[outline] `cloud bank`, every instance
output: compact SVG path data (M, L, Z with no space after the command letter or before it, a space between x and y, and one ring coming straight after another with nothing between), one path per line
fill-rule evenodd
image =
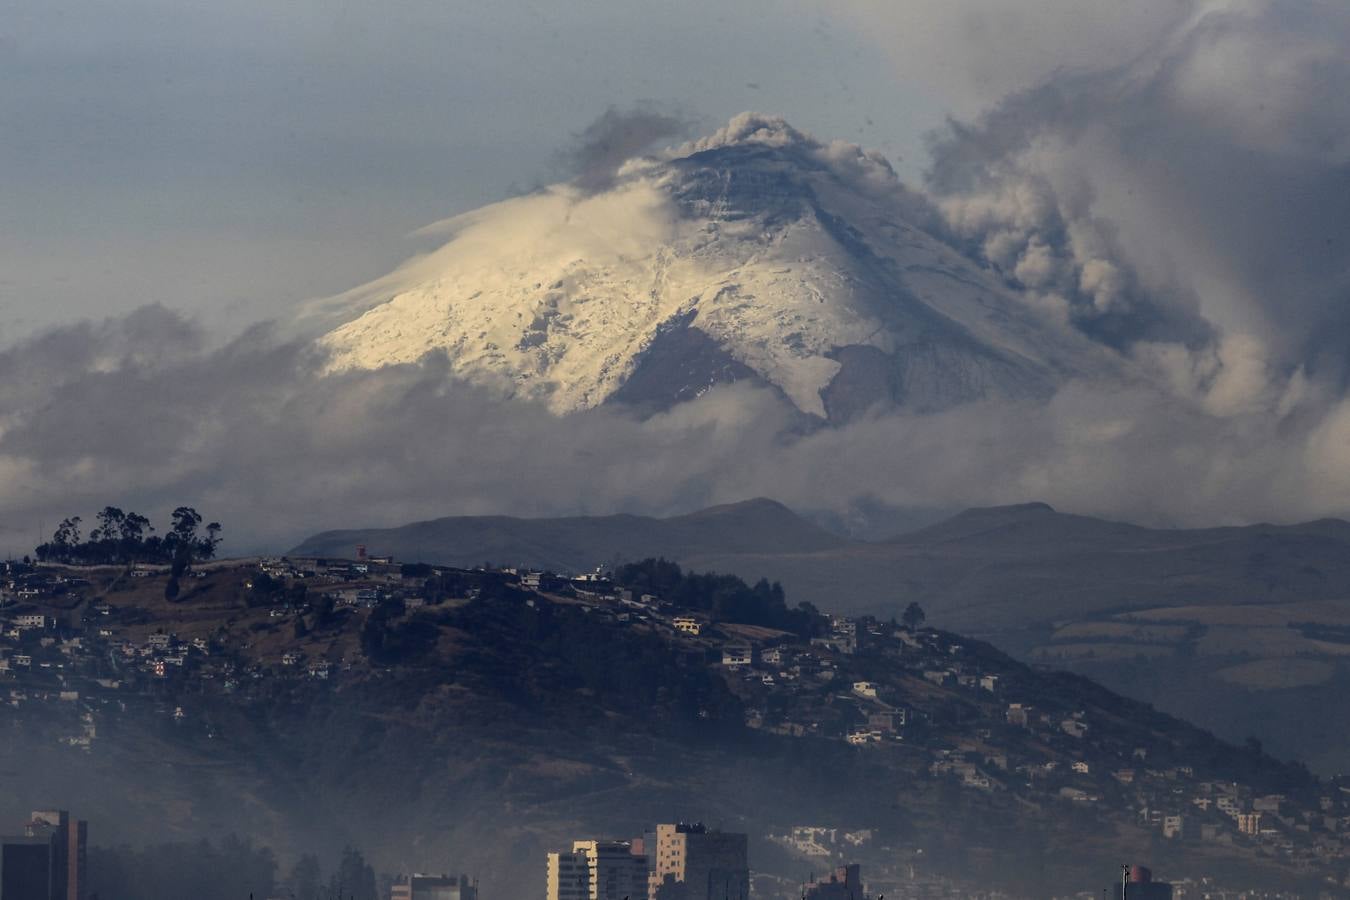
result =
M841 511L866 503L932 508L1043 499L1066 509L1160 523L1196 524L1350 514L1350 405L1346 400L1350 211L1350 10L1333 3L1157 2L1120 7L1041 0L1010 8L992 0L958 0L915 16L910 5L857 2L846 6L874 37L892 43L900 72L929 63L959 109L984 108L934 136L923 205L945 237L998 271L1026 300L1132 357L1155 382L1114 388L1074 383L1043 405L977 404L934 415L879 414L840 428L808 431L774 394L742 386L723 388L645 421L604 407L563 418L452 379L445 359L328 377L316 352L260 326L224 346L212 346L195 322L155 306L121 318L57 329L0 352L0 550L23 552L39 523L113 503L158 517L185 502L224 522L234 550L283 545L315 529L472 513L674 512L760 494L800 508ZM579 137L573 169L602 189L625 157L673 134L676 122L613 112Z
M885 414L835 429L801 432L799 416L774 393L741 386L725 387L645 421L606 407L558 418L544 408L454 381L443 357L377 371L322 375L324 361L305 345L279 342L261 327L213 350L195 325L162 308L147 308L125 318L61 329L0 353L0 500L9 552L22 552L38 524L112 503L159 518L183 502L226 524L227 550L279 549L311 531L347 525L390 524L449 514L670 513L757 495L773 496L798 508L846 512L860 503L944 507L1043 499L1065 508L1148 521L1189 523L1298 518L1350 510L1350 405L1306 384L1300 397L1271 398L1286 411L1218 406L1207 392L1071 385L1045 405L978 404L935 415Z

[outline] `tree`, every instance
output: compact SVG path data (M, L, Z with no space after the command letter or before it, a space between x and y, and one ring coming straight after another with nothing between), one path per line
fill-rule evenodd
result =
M140 514L128 511L120 522L120 535L123 542L128 545L132 546L140 544L148 533L152 533L154 529L148 518Z
M331 894L336 897L345 897L351 900L377 900L377 893L373 868L367 864L359 850L349 846L343 851L338 868L332 877L329 889Z
M320 596L316 604L314 604L314 628L321 628L330 624L333 620L335 616L335 603L332 597L326 594Z
M97 514L98 526L90 534L91 541L101 541L110 542L115 541L121 537L123 524L127 515L120 509L113 506L107 506Z
M35 549L38 560L90 564L127 563L135 561L175 563L176 575L181 576L194 556L205 559L214 557L222 526L217 521L209 524L203 537L196 534L203 517L190 507L179 507L174 511L172 528L164 538L153 536L154 528L146 516L109 505L97 514L98 525L91 530L87 541L82 539L80 516L63 519L52 539Z
M61 548L73 548L81 543L81 534L80 527L82 520L79 516L65 518L59 525L52 542Z
M803 638L813 637L821 626L821 618L811 605L800 604L794 609L787 607L785 592L780 584L762 579L752 587L735 576L710 573L683 572L678 565L663 559L650 558L639 562L622 566L613 574L616 583L637 593L651 593L671 602L678 608L705 611L716 621L765 626L791 632Z
M176 543L192 544L196 542L196 530L202 521L202 516L193 508L181 506L173 511L170 533Z
M296 900L321 900L322 895L321 868L318 860L313 854L304 854L298 860L292 870L289 879L292 892Z
M234 900L249 896L265 897L274 896L276 861L270 849L255 846L249 841L229 834L217 846L209 842L164 844L135 849L128 846L89 848L87 865L88 879L87 895L117 900L150 897L191 897L195 900Z
M164 595L166 600L173 601L177 598L180 592L180 585L177 576L171 576L165 587Z
M918 629L926 620L926 614L920 605L916 602L910 602L902 614L902 620L905 626L912 631Z
M172 578L177 579L187 572L189 567L192 555L193 545L189 543L178 543L175 548L171 572Z
M286 605L291 608L298 610L303 609L307 602L308 592L308 588L304 583L298 582L291 585L286 591Z
M212 559L221 540L219 535L222 530L221 524L217 522L211 522L206 526L207 536L199 540L197 552L202 559Z
M372 663L381 663L385 661L385 645L388 640L389 632L386 616L380 614L382 610L376 609L367 619L362 629L360 636L362 651Z

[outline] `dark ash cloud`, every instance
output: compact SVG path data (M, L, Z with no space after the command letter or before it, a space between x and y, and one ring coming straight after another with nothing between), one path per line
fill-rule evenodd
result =
M1113 69L1059 73L1038 86L1007 97L972 122L954 122L933 140L929 189L945 213L953 237L996 268L1034 300L1056 308L1090 334L1124 346L1141 341L1205 345L1236 337L1257 344L1272 373L1290 374L1300 369L1342 379L1350 346L1350 258L1344 236L1350 233L1350 101L1342 87L1350 77L1350 12L1342 4L1245 2L1191 5L1179 21L1175 9L1159 14L1169 28L1146 48Z
M603 191L613 185L618 169L627 161L650 149L659 142L676 139L686 135L692 125L692 119L678 114L663 112L651 106L638 106L625 110L612 106L573 137L573 145L560 153L560 161L568 172L574 174L573 183L587 193Z

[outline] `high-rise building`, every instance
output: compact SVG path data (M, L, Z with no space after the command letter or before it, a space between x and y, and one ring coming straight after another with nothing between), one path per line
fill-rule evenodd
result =
M604 841L588 840L573 842L573 854L581 854L585 857L588 870L589 900L622 900L627 897L637 900L645 895L647 890L647 859L631 841Z
M1153 881L1152 872L1146 867L1137 865L1130 867L1124 877L1124 883L1118 883L1113 886L1113 895L1116 900L1129 900L1173 900L1173 889L1171 884Z
M0 840L0 900L49 900L57 896L54 892L56 853L54 835L6 837Z
M860 866L856 864L837 867L824 881L814 879L803 886L802 896L807 900L865 900L860 874Z
M390 900L477 900L478 895L477 886L471 883L467 876L452 877L443 875L437 876L415 874L402 879L391 887Z
M87 822L73 819L65 810L33 811L23 837L4 838L0 853L0 900L84 900L87 841Z
M622 841L578 840L573 843L571 852L561 851L548 854L548 900L639 900L646 897L648 862L642 851L642 841Z
M54 847L52 900L84 900L86 879L87 835L87 821L73 819L66 810L33 811L27 831L32 836L52 836Z
M589 861L584 853L561 851L549 853L547 859L547 900L590 900L590 874Z
M711 831L701 824L657 824L653 846L647 846L649 856L648 900L747 900L749 893L748 842L746 834Z

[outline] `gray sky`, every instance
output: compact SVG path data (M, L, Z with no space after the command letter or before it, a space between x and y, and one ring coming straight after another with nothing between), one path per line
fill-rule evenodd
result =
M780 111L805 128L871 145L917 169L924 131L941 123L945 102L921 85L903 83L886 52L848 20L830 18L808 0L686 0L676 4L626 0L371 2L141 0L0 0L0 285L0 343L38 327L158 302L236 327L311 296L327 295L381 274L417 248L405 236L419 226L555 177L560 150L608 107L647 102L710 127L747 108Z
M23 549L42 523L112 502L156 517L185 501L226 522L235 547L279 546L320 528L397 522L457 512L674 512L766 493L799 508L844 511L854 502L934 509L1039 499L1076 511L1161 523L1203 524L1350 514L1350 53L1350 11L1341 0L764 0L408 2L0 0L0 553ZM453 382L435 362L340 378L319 377L308 351L251 334L227 344L221 336L383 274L422 247L408 233L442 218L580 171L602 188L618 154L677 120L704 134L744 109L778 113L824 139L842 138L885 152L904 178L922 186L951 243L1016 280L1026 301L1062 316L1152 374L1152 387L1072 385L1033 409L971 407L917 420L902 413L801 437L773 397L751 390L719 391L641 423L607 409L561 420Z

